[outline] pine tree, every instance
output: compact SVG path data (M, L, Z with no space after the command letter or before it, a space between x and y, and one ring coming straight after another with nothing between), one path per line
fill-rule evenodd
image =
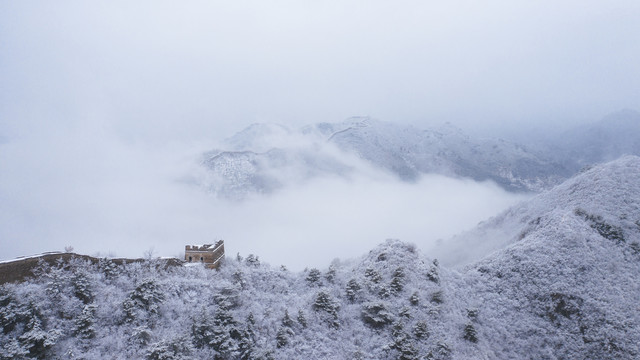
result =
M74 332L76 336L82 339L92 339L95 335L95 329L94 325L95 321L95 313L98 306L91 304L89 304L84 306L81 314L76 319L75 324L75 328Z
M238 325L230 311L230 303L231 302L219 299L218 302L218 308L214 316L211 339L209 345L220 354L219 358L228 358L237 355L238 346L237 341L241 338L242 333L237 326Z
M255 326L256 322L255 323L255 318L253 314L254 313L249 313L248 317L247 315L246 323L252 327Z
M151 329L145 325L137 326L132 329L131 339L135 345L140 346L147 346L150 342L153 336Z
M346 286L346 297L347 297L349 301L354 302L356 298L358 292L361 288L360 284L354 279L350 279Z
M276 335L276 345L279 349L280 348L284 347L289 344L289 338L295 335L292 329L291 329L287 327L281 326L278 331Z
M294 324L294 322L291 318L288 312L288 310L285 310L285 313L283 318L281 322L281 325L285 327L292 328Z
M85 305L89 303L93 300L93 294L88 276L86 272L82 269L78 269L74 274L71 280L71 285L72 285L75 297L82 301Z
M475 328L472 323L468 323L465 327L464 329L464 333L463 338L468 341L475 343L479 342L478 341L477 333Z
M381 275L378 272L371 268L367 268L365 271L365 277L369 279L372 282L376 284L380 282L382 279Z
M321 277L321 273L318 269L314 268L313 268L311 269L310 269L305 280L306 280L310 287L311 286L321 285L320 281Z
M308 324L306 317L303 311L299 309L298 313L297 320L300 325L304 328L306 328Z
M249 360L256 359L255 354L255 333L254 329L255 323L254 315L251 313L248 314L245 324L245 328L238 343L238 355L241 360Z
M395 270L393 275L391 285L390 283L391 292L394 294L398 294L404 289L405 275L404 268L400 267Z
M420 321L415 324L413 328L413 333L416 338L421 339L427 339L430 335L426 322L422 321Z
M466 309L467 313L467 317L472 321L477 321L478 317L478 313L479 313L478 309L472 308L470 309Z
M57 339L60 337L61 333L56 330L46 331L43 327L39 311L34 304L28 304L28 319L23 333L19 338L19 340L24 349L28 351L30 356L38 359L45 358L49 349L56 344Z
M337 271L335 266L333 265L334 264L330 265L326 274L325 273L325 278L329 283L333 283L335 279Z
M440 281L438 269L438 264L437 260L434 260L433 264L430 268L426 275L427 279L437 284L439 284Z
M259 267L260 265L259 257L252 254L250 254L246 257L245 262L248 266Z
M157 314L159 311L160 304L164 303L165 297L159 285L152 279L146 279L141 283L132 291L127 299L123 303L123 309L125 313L125 320L129 322L135 320L138 316L138 311L142 311L151 314Z
M338 315L339 305L326 291L321 291L316 294L316 298L313 306L313 310L326 312L330 317L328 320L330 327L335 328L339 327Z
M389 310L387 304L383 302L370 302L362 305L361 317L364 323L374 328L381 328L391 323L393 319L393 316Z
M391 296L391 290L385 286L382 286L379 288L378 295L381 299L385 299Z
M104 276L106 280L111 280L115 278L119 275L120 272L118 267L112 260L105 258L101 258L98 262L98 267L100 271Z
M390 346L390 348L396 350L398 355L397 358L399 360L417 360L419 355L418 351L408 335L404 330L403 326L401 322L396 322L393 327L392 332L393 343Z
M411 305L417 306L419 304L419 300L420 300L418 292L417 291L413 293L409 299Z
M195 347L201 348L210 344L213 340L213 323L209 314L205 308L203 307L198 315L193 318L192 327L192 337Z
M67 296L66 291L68 289L69 277L68 273L63 269L64 265L60 258L54 266L50 266L42 267L41 279L46 279L45 291L50 301L54 304L58 317L62 318L66 317L64 313L65 308L62 304Z
M238 285L241 289L244 289L246 285L246 281L245 281L243 272L239 269L235 271L232 276L233 278L234 284Z
M17 300L13 291L6 285L2 285L0 288L0 326L5 334L7 334L13 330L19 322L23 322L26 315L26 310Z

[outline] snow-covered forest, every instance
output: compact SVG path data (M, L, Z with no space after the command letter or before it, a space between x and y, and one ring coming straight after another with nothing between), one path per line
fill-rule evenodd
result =
M351 261L336 260L323 269L310 268L298 273L261 263L258 255L228 256L218 271L196 266L162 266L160 259L117 266L107 258L94 263L79 259L48 265L43 262L28 281L0 286L0 319L2 328L0 358L151 359L511 359L636 359L640 354L640 286L636 280L640 274L640 158L630 156L591 169L480 226L475 236L465 235L456 241L482 241L482 234L498 234L488 229L509 225L508 239L479 260L446 267L411 244L388 239L359 259Z

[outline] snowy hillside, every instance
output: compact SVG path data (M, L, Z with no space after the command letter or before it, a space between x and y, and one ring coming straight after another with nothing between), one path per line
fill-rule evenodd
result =
M508 190L539 191L559 182L567 173L558 165L520 145L501 139L473 138L467 135L460 129L450 124L433 129L421 130L408 126L401 126L366 118L358 122L358 126L350 126L344 130L331 133L329 140L345 150L352 151L379 167L390 170L404 180L414 180L424 173L433 173L470 178L479 181L492 180Z
M116 266L106 259L94 265L79 260L43 267L32 281L0 286L1 358L45 358L256 359L637 359L640 355L640 249L640 157L626 157L585 172L488 222L457 240L482 242L492 237L491 232L504 225L507 239L494 246L491 254L452 268L404 242L389 239L358 260L346 262L336 260L324 270L310 269L297 273L260 263L256 256L228 257L219 272L197 267L156 268L152 262Z
M615 161L588 169L554 188L512 208L499 215L480 224L477 228L455 237L439 248L432 249L435 255L439 257L445 265L460 266L480 259L497 250L520 241L529 234L543 226L542 223L550 218L569 218L577 215L564 214L578 211L593 217L602 217L602 221L616 223L623 229L631 233L639 226L640 216L640 164L636 156L627 156Z
M545 144L551 148L550 154L557 160L569 168L576 171L585 166L614 160L624 155L633 155L640 156L640 113L632 110L623 110L611 114L596 123L584 125L567 131Z
M367 118L352 118L340 123L319 123L294 131L279 125L255 124L227 139L224 150L215 150L205 154L203 164L208 171L201 183L212 192L225 197L237 198L249 193L269 193L291 183L298 184L318 176L335 176L346 177L362 172L362 167L374 167L409 182L415 181L423 174L432 173L478 180L491 180L508 190L525 191L540 191L558 183L571 174L557 163L520 145L500 139L471 138L459 129L449 124L436 129L423 130Z

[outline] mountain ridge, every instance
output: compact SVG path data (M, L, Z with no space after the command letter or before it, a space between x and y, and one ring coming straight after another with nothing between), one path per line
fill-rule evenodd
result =
M372 167L392 175L405 182L415 182L425 174L439 174L451 177L470 178L479 181L491 180L510 191L538 192L558 183L570 175L569 170L542 153L503 139L481 138L472 138L460 129L448 123L440 127L421 130L410 126L398 125L366 117L356 117L337 123L321 123L305 126L298 130L292 130L280 125L254 124L234 135L222 144L223 149L210 151L203 156L202 163L207 175L200 182L208 191L222 197L243 198L246 194L275 192L291 183L299 184L319 176L335 176L348 178L359 173L359 168L365 166ZM295 174L293 182L277 173ZM247 151L251 151L251 156L247 156Z

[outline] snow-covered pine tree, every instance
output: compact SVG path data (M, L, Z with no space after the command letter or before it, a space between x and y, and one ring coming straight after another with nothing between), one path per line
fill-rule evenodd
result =
M331 264L328 269L327 273L325 274L325 278L329 283L333 283L336 277L337 271L336 267L332 264Z
M420 298L418 293L417 291L413 293L409 299L411 305L417 306L419 304L420 300Z
M357 294L361 288L360 284L354 279L350 279L347 284L346 287L346 296L349 301L354 302L355 302Z
M75 322L74 333L78 338L86 340L95 337L95 315L97 308L97 306L93 304L88 304L83 306L82 313L76 318Z
M298 311L297 320L300 325L304 328L305 328L308 326L308 322L305 314L301 309L299 310Z
M218 357L222 359L233 357L238 355L239 346L238 342L242 336L242 333L239 329L237 321L234 318L230 310L231 303L225 299L217 298L218 307L214 315L211 338L209 345L218 353Z
M311 268L313 269L310 269L305 279L309 285L310 286L320 286L321 284L321 271L315 268Z
M413 330L413 332L414 336L418 339L426 339L428 338L430 334L428 330L427 323L423 321L419 321L414 325Z
M61 334L57 329L46 331L42 323L40 311L33 302L27 305L27 321L22 335L18 338L22 346L29 352L29 356L33 358L42 359L46 358L49 349L54 346Z
M378 301L376 302L370 302L362 304L361 317L365 324L377 329L381 328L387 325L392 323L393 319L393 314L389 310L389 305L385 302Z
M397 294L401 293L404 287L405 279L405 272L403 267L398 267L394 272L392 278L391 284L390 285L390 289L392 293L397 295Z
M327 321L330 327L334 328L338 328L340 324L338 318L338 311L340 307L338 302L325 290L322 290L316 294L314 302L312 307L316 311L320 311L324 312L329 315Z
M129 295L127 299L123 303L123 308L125 315L125 319L128 323L139 319L142 314L158 314L160 304L166 299L163 291L154 279L148 278L140 283Z
M287 309L286 311L285 309L285 313L282 319L281 324L281 325L286 327L291 328L294 326L294 322L292 318L290 316Z
M473 324L471 323L467 323L464 328L464 332L463 337L466 340L474 343L478 342L477 332Z
M390 349L395 350L397 355L396 360L418 360L419 357L419 353L410 337L404 330L403 324L399 321L393 324L392 332L392 336L393 342L389 346Z
M277 348L281 348L286 346L290 343L289 342L290 337L294 336L295 334L291 328L285 326L281 326L278 330L276 336L276 344Z

